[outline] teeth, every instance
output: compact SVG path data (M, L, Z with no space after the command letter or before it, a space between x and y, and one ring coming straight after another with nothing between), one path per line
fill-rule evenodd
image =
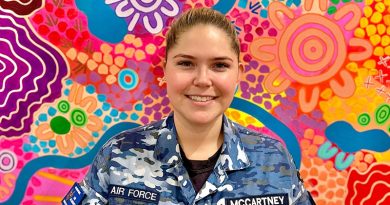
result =
M215 97L208 96L202 97L204 96L189 96L190 98L191 99L195 101L201 102L205 102L213 99Z

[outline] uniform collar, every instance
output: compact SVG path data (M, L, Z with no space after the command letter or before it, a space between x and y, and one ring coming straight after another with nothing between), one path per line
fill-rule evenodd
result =
M232 122L224 115L223 118L224 142L222 148L221 155L219 159L222 168L226 171L243 169L249 166L250 164L248 157L245 151L239 136L238 130ZM154 157L158 160L165 164L169 164L174 165L181 161L181 158L179 146L177 138L177 133L174 125L173 114L170 114L167 118L162 121L161 125L159 130L157 130L159 136L157 140L156 145L154 152Z

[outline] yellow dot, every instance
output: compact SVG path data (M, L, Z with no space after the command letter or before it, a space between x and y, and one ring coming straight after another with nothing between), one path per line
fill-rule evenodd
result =
M384 35L381 40L381 46L383 46L384 47L389 45L390 43L390 37L388 35Z
M128 58L132 58L134 54L135 50L134 48L128 47L130 48L126 48L125 52L125 56Z
M121 42L119 45L118 43L115 47L115 54L120 54L124 53L125 49L125 47Z
M384 12L386 8L384 4L385 3L379 2L377 4L376 2L375 9L375 10L381 13L383 13Z
M370 5L375 1L373 0L366 0L365 3L365 5Z
M131 44L134 40L135 36L130 34L127 34L124 39L124 42L127 44Z
M352 72L357 72L358 68L358 67L357 63L353 62L349 63L346 65L346 67L347 69Z
M85 64L86 63L88 59L88 55L87 54L83 52L79 52L77 56L77 60L83 64Z
M145 59L145 55L144 51L140 50L136 50L135 52L135 56L136 60L141 60Z
M382 14L378 12L374 12L370 19L371 22L374 23L379 23L382 19Z
M100 49L102 52L102 53L106 54L111 52L113 49L109 44L103 43L100 48Z
M152 44L148 44L145 48L146 52L149 54L154 54L156 50L156 46Z
M376 47L375 48L373 54L376 56L383 56L384 55L384 51L383 47L379 46L378 46Z
M77 54L77 50L74 48L70 48L66 53L66 55L69 59L74 60L76 58Z
M117 78L113 75L108 75L106 78L106 82L111 85L112 84L116 82L117 80Z
M376 67L376 63L375 60L371 59L367 60L366 60L363 65L364 67L370 69L374 69Z
M388 57L390 54L390 46L386 46L384 50L384 52Z
M87 67L91 70L92 70L96 69L97 65L97 64L94 60L90 59L87 61Z
M121 70L114 64L110 66L109 71L112 75L115 75Z
M101 74L108 74L108 69L107 65L103 64L100 64L98 68L98 73Z
M365 32L362 28L359 28L355 29L354 33L355 37L364 38L365 34Z
M362 28L366 28L366 27L368 24L369 23L367 18L366 17L362 17L360 20L360 27Z
M386 31L386 26L383 24L378 24L377 27L377 31L379 35L381 35L385 33Z
M369 6L365 6L363 10L363 12L365 16L365 17L369 18L372 14L372 12L373 12L371 7Z
M390 0L384 0L384 4L387 6L390 6Z
M370 41L374 47L375 46L378 45L381 41L381 37L377 34L374 35L370 37Z
M376 26L371 24L366 27L366 31L368 36L372 36L372 35L376 34Z
M136 38L133 43L136 48L138 48L142 46L143 44L141 39L140 38Z
M386 33L388 35L390 35L390 25L388 28L387 26Z
M123 67L125 63L125 58L122 56L117 56L117 58L116 56L114 60L115 64L116 65L120 67Z
M326 100L331 98L333 94L332 90L329 88L325 89L325 90L321 92L320 96L322 97L320 98L326 99Z
M390 26L390 14L388 14L383 17L383 18L385 25Z
M113 63L113 59L112 55L108 54L104 54L103 58L103 62L108 65L112 65Z
M95 62L101 62L102 60L102 53L98 52L94 52L92 56L92 57Z

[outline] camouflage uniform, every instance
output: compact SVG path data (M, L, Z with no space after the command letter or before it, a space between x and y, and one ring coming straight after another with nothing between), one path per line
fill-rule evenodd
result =
M173 120L173 114L165 119L155 123L120 133L105 144L96 157L89 172L81 185L86 195L82 204L218 204L250 205L287 204L311 204L309 200L310 194L305 190L296 170L295 166L289 153L279 141L251 131L231 121L224 116L223 122L224 140L221 153L214 169L200 191L196 194L186 170L181 160L180 151Z

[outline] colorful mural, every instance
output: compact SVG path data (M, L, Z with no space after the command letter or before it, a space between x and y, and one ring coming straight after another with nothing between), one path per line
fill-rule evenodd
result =
M292 154L307 188L319 205L346 204L390 204L390 39L390 0L288 0L284 1L254 0L83 0L46 0L16 1L0 0L0 204L58 204L73 183L82 179L98 150L111 137L120 131L149 123L167 116L171 111L162 78L162 64L165 53L165 36L170 24L175 17L192 7L210 7L223 13L232 21L239 35L245 72L231 107L226 113L234 121L282 140Z

